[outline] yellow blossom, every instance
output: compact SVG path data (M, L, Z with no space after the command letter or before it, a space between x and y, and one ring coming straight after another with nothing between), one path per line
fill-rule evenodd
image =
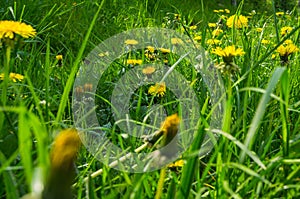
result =
M178 130L178 126L180 123L180 118L179 118L177 113L169 116L168 116L162 124L160 129L163 133L165 140L164 138L164 143L162 145L164 146L170 142L176 135Z
M294 29L292 27L284 26L286 27L282 27L281 30L281 35L284 36L292 31Z
M170 53L171 52L170 49L163 48L159 48L159 50L163 53Z
M127 41L126 39L124 43L127 45L135 45L139 43L137 40L131 39L127 39Z
M168 165L169 168L183 167L183 166L185 163L185 161L181 159L182 160L179 160L175 162Z
M24 76L20 74L15 73L11 73L10 72L9 77L13 82L22 81L24 78ZM4 80L4 73L1 73L0 76L0 80Z
M189 27L191 31L192 30L193 30L197 29L197 25L194 25Z
M288 39L284 41L284 44L288 45L289 44L293 44L293 41L289 39Z
M276 12L276 16L280 16L279 17L284 15L284 12Z
M199 41L203 38L200 36L195 36L194 39L195 41Z
M261 43L264 44L270 44L270 40L262 39Z
M142 64L143 61L141 60L132 59L128 59L126 62L127 64L138 65Z
M213 28L217 26L217 24L215 23L208 23L208 26L211 28Z
M142 70L142 73L146 75L150 75L154 72L155 72L156 69L153 67L149 66L145 68Z
M157 83L154 85L150 86L148 90L148 94L155 96L162 97L165 95L166 91L166 86L164 82L162 83Z
M63 55L56 55L56 60L61 61L63 59Z
M293 44L292 43L290 44L285 45L281 45L277 48L276 52L278 52L281 58L282 57L286 57L295 52L299 51L299 48Z
M98 56L100 57L104 57L109 55L109 52L107 51L105 52L99 53Z
M78 150L81 144L81 142L80 138L76 129L67 129L60 132L60 133L56 138L54 144L51 155L51 164L53 168L58 168L67 170L71 167L73 166L73 162L76 157L77 153Z
M230 46L228 46L223 49L220 47L215 48L217 49L213 49L212 53L216 54L217 55L222 57L224 62L227 63L231 63L233 59L233 57L238 56L244 55L246 53L242 50L244 49L238 48L236 49L234 45Z
M216 45L221 44L221 41L217 39L209 39L205 42L209 45Z
M258 28L260 27L256 28L256 31L260 33L261 32L263 31L263 28Z
M229 14L230 12L230 10L229 9L225 9L225 13Z
M34 37L36 34L36 30L30 25L28 25L24 23L16 21L11 21L3 20L5 21L0 21L0 39L5 38L13 39L15 35L16 34L21 36L25 38Z
M212 33L213 36L219 36L222 32L223 34L223 30L221 29L215 29Z
M233 15L229 17L226 23L226 25L230 28L232 28L234 26L235 28L239 28L246 27L248 25L248 21L247 17L246 17L242 15Z
M154 53L155 49L153 46L148 46L146 47L149 52Z
M183 44L183 41L179 38L171 38L171 43L174 45L179 44Z

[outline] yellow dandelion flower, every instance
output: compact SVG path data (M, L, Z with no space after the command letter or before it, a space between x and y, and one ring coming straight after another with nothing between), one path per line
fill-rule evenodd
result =
M293 44L293 41L289 39L288 39L284 41L284 44L288 45L289 44Z
M169 49L163 48L159 48L159 50L163 53L170 53L172 51Z
M229 14L230 12L230 10L229 9L225 9L225 13Z
M109 56L109 52L107 51L105 52L99 53L98 56L101 57Z
M263 28L258 28L260 27L256 28L256 30L259 34L260 33L263 31Z
M165 138L163 145L164 146L170 142L176 135L178 130L178 126L180 123L180 118L179 118L177 113L169 116L168 116L162 124L160 129L163 133Z
M215 29L212 33L213 36L219 36L222 32L223 34L223 30L221 29Z
M63 169L67 170L71 168L73 163L75 159L79 148L81 144L81 142L80 138L76 129L67 129L60 132L60 133L56 138L54 144L51 155L51 164L53 168Z
M171 42L173 45L182 44L183 44L183 41L179 38L171 38Z
M248 23L248 18L242 15L233 15L229 17L226 23L226 25L230 28L232 28L234 26L236 28L238 28L247 27Z
M155 49L153 46L148 46L146 47L149 52L154 53Z
M13 39L15 36L15 34L19 35L24 38L34 37L36 34L36 30L30 25L25 24L25 23L15 21L11 21L3 20L5 21L0 21L0 39L5 38Z
M146 75L150 75L155 72L156 69L154 67L150 66L147 67L142 70L142 73Z
M12 82L22 81L24 78L24 76L20 74L14 73L10 73L9 76L10 80L14 81ZM4 73L1 73L0 76L0 80L4 80Z
M293 30L293 28L288 26L284 26L286 27L282 27L281 30L281 35L284 36L289 33Z
M201 41L202 37L200 36L195 36L194 39L196 41Z
M219 9L219 13L224 13L224 10L223 9Z
M63 55L56 55L56 60L61 61L63 59Z
M141 65L143 61L142 60L130 59L129 59L125 62L128 64L137 65Z
M261 42L263 44L270 44L270 40L262 39Z
M148 95L149 94L153 96L163 97L165 95L166 91L166 86L164 82L162 83L157 83L154 85L149 87L148 91Z
M126 39L124 43L127 45L135 45L139 43L137 40L131 39L127 39L127 41Z
M214 28L218 25L215 23L208 23L208 25L210 28Z
M219 13L219 10L213 10L214 13Z
M169 168L183 167L183 166L185 163L185 161L181 159L182 160L179 160L175 162L168 165Z
M221 44L221 41L217 39L208 39L206 42L206 44L211 45L217 45Z
M276 12L276 16L280 17L284 15L286 13L282 12Z
M189 27L191 31L192 30L193 30L197 29L197 25L194 25Z
M281 57L286 57L293 53L297 52L298 50L299 52L299 48L295 45L291 43L291 44L284 45L280 45L276 50L276 52L278 52L280 56Z
M220 47L215 48L217 49L213 49L212 53L216 54L217 55L222 57L224 62L227 63L231 63L233 59L233 57L237 56L241 56L245 54L246 53L242 50L244 49L239 48L235 48L235 47L233 44L232 46L228 46L223 49Z

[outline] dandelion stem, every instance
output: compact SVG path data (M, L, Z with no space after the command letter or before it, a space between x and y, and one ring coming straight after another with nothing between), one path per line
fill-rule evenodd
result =
M160 176L157 187L156 196L155 194L155 199L160 199L162 194L164 183L165 178L166 174L166 167L162 168L160 172Z

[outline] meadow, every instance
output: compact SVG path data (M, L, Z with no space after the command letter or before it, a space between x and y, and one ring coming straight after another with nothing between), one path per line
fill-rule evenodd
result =
M79 0L75 1L23 0L10 1L0 1L0 156L0 198L67 198L200 198L300 198L300 193L300 78L300 44L300 26L299 7L282 8L273 1L264 1L259 7L255 2L241 1L236 6L220 1L165 0L151 1L147 0L137 1L116 0L108 1ZM158 154L173 160L167 164L142 172L149 166L141 160L139 154L150 153L171 143L179 131L183 131L179 140L181 153L175 158L169 158L167 154ZM151 44L140 47L143 37L120 39L104 51L98 45L123 32L145 27L171 31L163 31L162 38L156 37ZM90 65L94 53L104 66L87 73L81 67ZM124 120L112 111L128 108L127 126L119 126ZM189 55L176 54L183 46L196 51L196 58L191 61ZM159 79L145 84L131 84L141 77L146 81L152 78ZM184 93L184 102L177 99L176 88ZM88 118L91 110L96 113L96 125ZM142 125L142 129L132 130L129 123ZM114 151L106 142L119 147L121 152ZM125 167L131 161L140 161L132 167ZM115 50L120 49L121 55L114 57ZM87 138L88 132L94 132L95 137ZM149 129L148 136L143 136L144 128ZM167 41L163 36L175 34ZM91 76L102 74L100 80ZM126 79L122 79L127 73L133 75ZM208 139L213 144L204 145ZM129 84L134 88L128 92ZM123 102L128 102L127 106L121 106ZM105 157L100 157L101 149ZM172 71L179 75L172 76ZM127 93L132 95L125 99ZM95 84L90 81L97 80Z

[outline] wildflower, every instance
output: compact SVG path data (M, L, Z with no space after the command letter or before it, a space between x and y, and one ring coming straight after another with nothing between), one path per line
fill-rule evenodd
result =
M163 53L170 53L171 52L170 49L163 48L159 48L159 50Z
M142 64L143 61L141 60L131 59L129 59L125 62L128 64L134 65L138 65Z
M74 180L75 174L74 162L76 158L81 142L80 138L76 129L66 129L61 132L55 139L51 154L51 168L46 184L45 188L43 192L43 198L72 198L71 186Z
M221 41L217 39L209 39L205 42L209 45L216 45L221 44Z
M282 27L281 30L281 35L284 36L292 31L294 29L292 27L284 26L286 27Z
M284 12L276 12L276 16L280 17L284 15Z
M148 94L152 95L153 96L163 97L165 95L166 91L166 86L164 82L162 83L157 83L154 85L150 86L148 90Z
M174 45L179 44L183 44L183 41L179 38L171 38L171 43Z
M153 46L148 46L146 47L149 52L154 53L155 49Z
M185 161L181 159L182 160L179 160L175 162L168 165L169 168L183 167L183 166L185 163Z
M238 56L244 55L246 53L242 50L244 49L238 48L236 49L234 45L230 46L228 46L223 49L220 47L218 47L211 52L217 55L222 57L224 62L227 63L231 63L233 59L233 57Z
M197 29L197 25L194 25L189 27L191 31L192 30L193 30Z
M4 20L5 21L0 21L0 39L5 38L13 39L17 33L18 36L19 35L24 38L34 37L36 35L36 31L32 26L21 22Z
M222 33L223 33L223 30L221 29L215 29L212 33L213 36L215 36L213 37L218 36Z
M262 39L261 42L263 44L270 44L270 40Z
M63 55L56 55L56 60L61 61L63 59Z
M170 142L175 136L176 135L178 130L178 126L180 122L180 117L179 119L178 114L174 114L169 116L168 116L162 124L160 130L162 131L165 138L163 145L164 146Z
M224 13L224 10L223 9L219 9L219 13Z
M174 14L175 20L180 20L181 19L179 14Z
M239 71L239 67L238 66L234 64L233 59L236 56L240 56L245 54L245 53L241 48L237 48L236 50L235 46L228 46L223 49L219 47L218 47L215 49L213 49L212 53L222 57L224 62L225 63L221 63L218 65L216 65L216 68L220 69L223 73L227 73L231 74L236 71Z
M20 74L15 73L11 73L10 72L9 77L13 82L22 81L24 78L24 76ZM4 73L1 73L0 76L0 80L4 80Z
M201 41L202 37L200 36L195 36L194 39L196 41Z
M246 17L242 15L233 15L229 17L226 23L226 25L230 28L232 28L234 26L235 28L239 28L246 27L248 25L248 21L247 17Z
M225 13L229 14L230 12L230 10L229 9L225 9Z
M127 45L135 45L139 43L137 40L131 39L127 39L127 41L126 39L124 43Z
M150 75L155 72L156 69L154 67L150 66L147 67L142 70L142 73L146 75Z
M208 25L210 28L214 28L218 25L215 23L208 23Z
M260 33L263 31L263 28L256 28L256 30L259 34Z
M219 10L213 10L214 13L219 13Z
M284 41L284 44L288 45L289 44L293 44L293 41L289 39L288 39Z
M291 54L299 51L299 48L293 44L291 43L286 45L281 45L277 48L276 52L278 52L281 60L283 64L288 63L288 56L291 55Z
M99 53L98 56L101 57L109 56L109 52L107 51L105 52Z

